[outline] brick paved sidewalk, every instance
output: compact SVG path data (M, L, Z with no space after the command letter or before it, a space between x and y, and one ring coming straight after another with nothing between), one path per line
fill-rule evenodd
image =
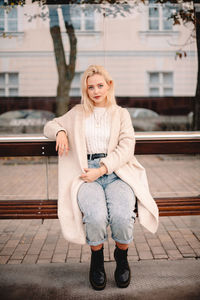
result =
M65 263L72 262L89 262L90 256L90 249L88 245L81 246L66 242L62 236L58 220L45 220L42 225L41 220L0 220L0 264L25 264L56 263L61 262ZM129 249L129 261L148 260L157 260L196 259L200 258L200 216L186 216L174 217L161 217L158 231L155 235L150 233L145 229L136 221L134 233L135 238ZM109 237L108 241L104 244L105 254L105 261L113 261L114 241Z

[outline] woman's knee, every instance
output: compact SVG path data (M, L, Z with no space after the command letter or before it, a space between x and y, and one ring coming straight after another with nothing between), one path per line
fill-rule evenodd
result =
M91 209L93 206L98 207L99 205L101 206L105 200L105 196L103 190L103 188L96 182L93 182L89 183L83 183L80 187L78 191L77 198L78 203L80 207L84 209L84 206L86 209L90 207Z

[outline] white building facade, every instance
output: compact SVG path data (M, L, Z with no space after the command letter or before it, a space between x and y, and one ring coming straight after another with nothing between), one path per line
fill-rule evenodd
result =
M95 6L71 6L70 14L75 28L78 42L77 49L76 72L71 89L71 96L80 96L80 81L81 75L90 64L100 64L106 67L115 81L116 91L116 96L134 97L151 96L191 96L195 94L197 71L196 41L191 38L192 25L173 25L172 21L168 19L171 7L158 5L151 2L147 5L141 4L132 9L131 13L126 12L122 6L119 15L113 16L113 8L109 11ZM52 41L49 28L48 7L41 8L36 4L30 4L23 7L15 7L6 12L5 8L0 8L0 96L56 96L58 77ZM69 44L68 37L65 31L62 10L58 7L59 22L67 63L69 56ZM178 49L184 50L188 56L175 59ZM34 15L41 15L42 12L43 17L34 17Z

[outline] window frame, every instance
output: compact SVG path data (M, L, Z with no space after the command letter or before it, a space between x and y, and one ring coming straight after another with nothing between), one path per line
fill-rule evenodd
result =
M174 72L172 70L166 71L167 70L163 71L148 71L148 95L151 97L166 97L173 96L174 94ZM158 83L152 84L151 85L150 78L151 74L153 74L154 73L158 73L159 79ZM166 83L164 83L164 74L168 74L169 72L172 77L172 82L168 84ZM158 95L154 95L150 93L151 88L158 88L159 92L159 94ZM168 88L172 90L172 93L168 95L165 94L164 91L165 88Z
M147 14L148 14L148 30L151 32L155 31L156 32L162 32L160 31L168 32L173 31L173 21L171 20L171 24L170 28L164 28L164 20L168 20L170 22L168 19L168 17L164 17L164 10L167 6L170 11L170 3L163 4L157 3L149 2ZM156 20L158 19L158 29L151 29L150 26L150 20L154 19ZM151 17L150 14L150 9L152 8L157 8L158 10L158 18L154 17ZM173 8L174 10L174 7Z
M4 97L13 97L11 96L15 97L19 96L19 73L17 72L0 72L0 75L4 74L5 82L5 84L3 85L0 84L0 89L4 89L5 91ZM15 84L9 84L9 74L17 74L17 83ZM10 93L10 89L17 89L17 94L15 95L11 95ZM3 98L3 95L2 96Z
M0 21L2 21L4 28L2 31L0 28L0 33L12 32L15 33L19 32L19 23L18 25L19 17L19 7L15 5L16 6L12 5L14 6L11 6L10 11L13 9L16 9L16 13L17 13L15 18L11 19L9 19L9 12L7 12L6 8L3 8L3 17L0 17ZM10 20L15 21L16 30L9 30L9 24Z
M70 9L70 14L71 20L75 30L77 31L84 32L84 31L87 32L91 32L95 31L95 14L93 10L92 13L93 11L92 17L90 17L86 15L87 11L83 9L82 10L80 5L80 17L74 16L73 15L73 8L75 7L71 6ZM88 20L92 20L93 22L93 28L91 29L86 28L87 19ZM79 20L80 24L80 30L79 28L77 29L74 25L73 20Z

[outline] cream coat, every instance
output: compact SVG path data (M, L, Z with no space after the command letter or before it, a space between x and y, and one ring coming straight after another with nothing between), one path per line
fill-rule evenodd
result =
M65 239L73 243L84 244L86 240L82 220L82 216L77 203L77 193L80 186L84 181L79 177L84 171L83 169L88 167L87 158L87 153L84 129L85 114L82 105L79 104L62 116L54 119L46 124L44 128L44 135L52 140L56 140L56 134L61 130L65 130L68 137L70 151L69 149L68 155L63 154L59 159L58 166L58 217L60 221L63 235ZM135 141L134 131L129 113L126 109L117 105L113 105L109 108L111 115L111 133L108 148L108 153L107 157L101 159L101 164L105 164L108 170L108 174L115 172L120 178L131 186L138 200L138 214L139 222L152 233L156 233L158 226L158 209L156 204L150 193L146 174L145 170L137 160L134 155Z

